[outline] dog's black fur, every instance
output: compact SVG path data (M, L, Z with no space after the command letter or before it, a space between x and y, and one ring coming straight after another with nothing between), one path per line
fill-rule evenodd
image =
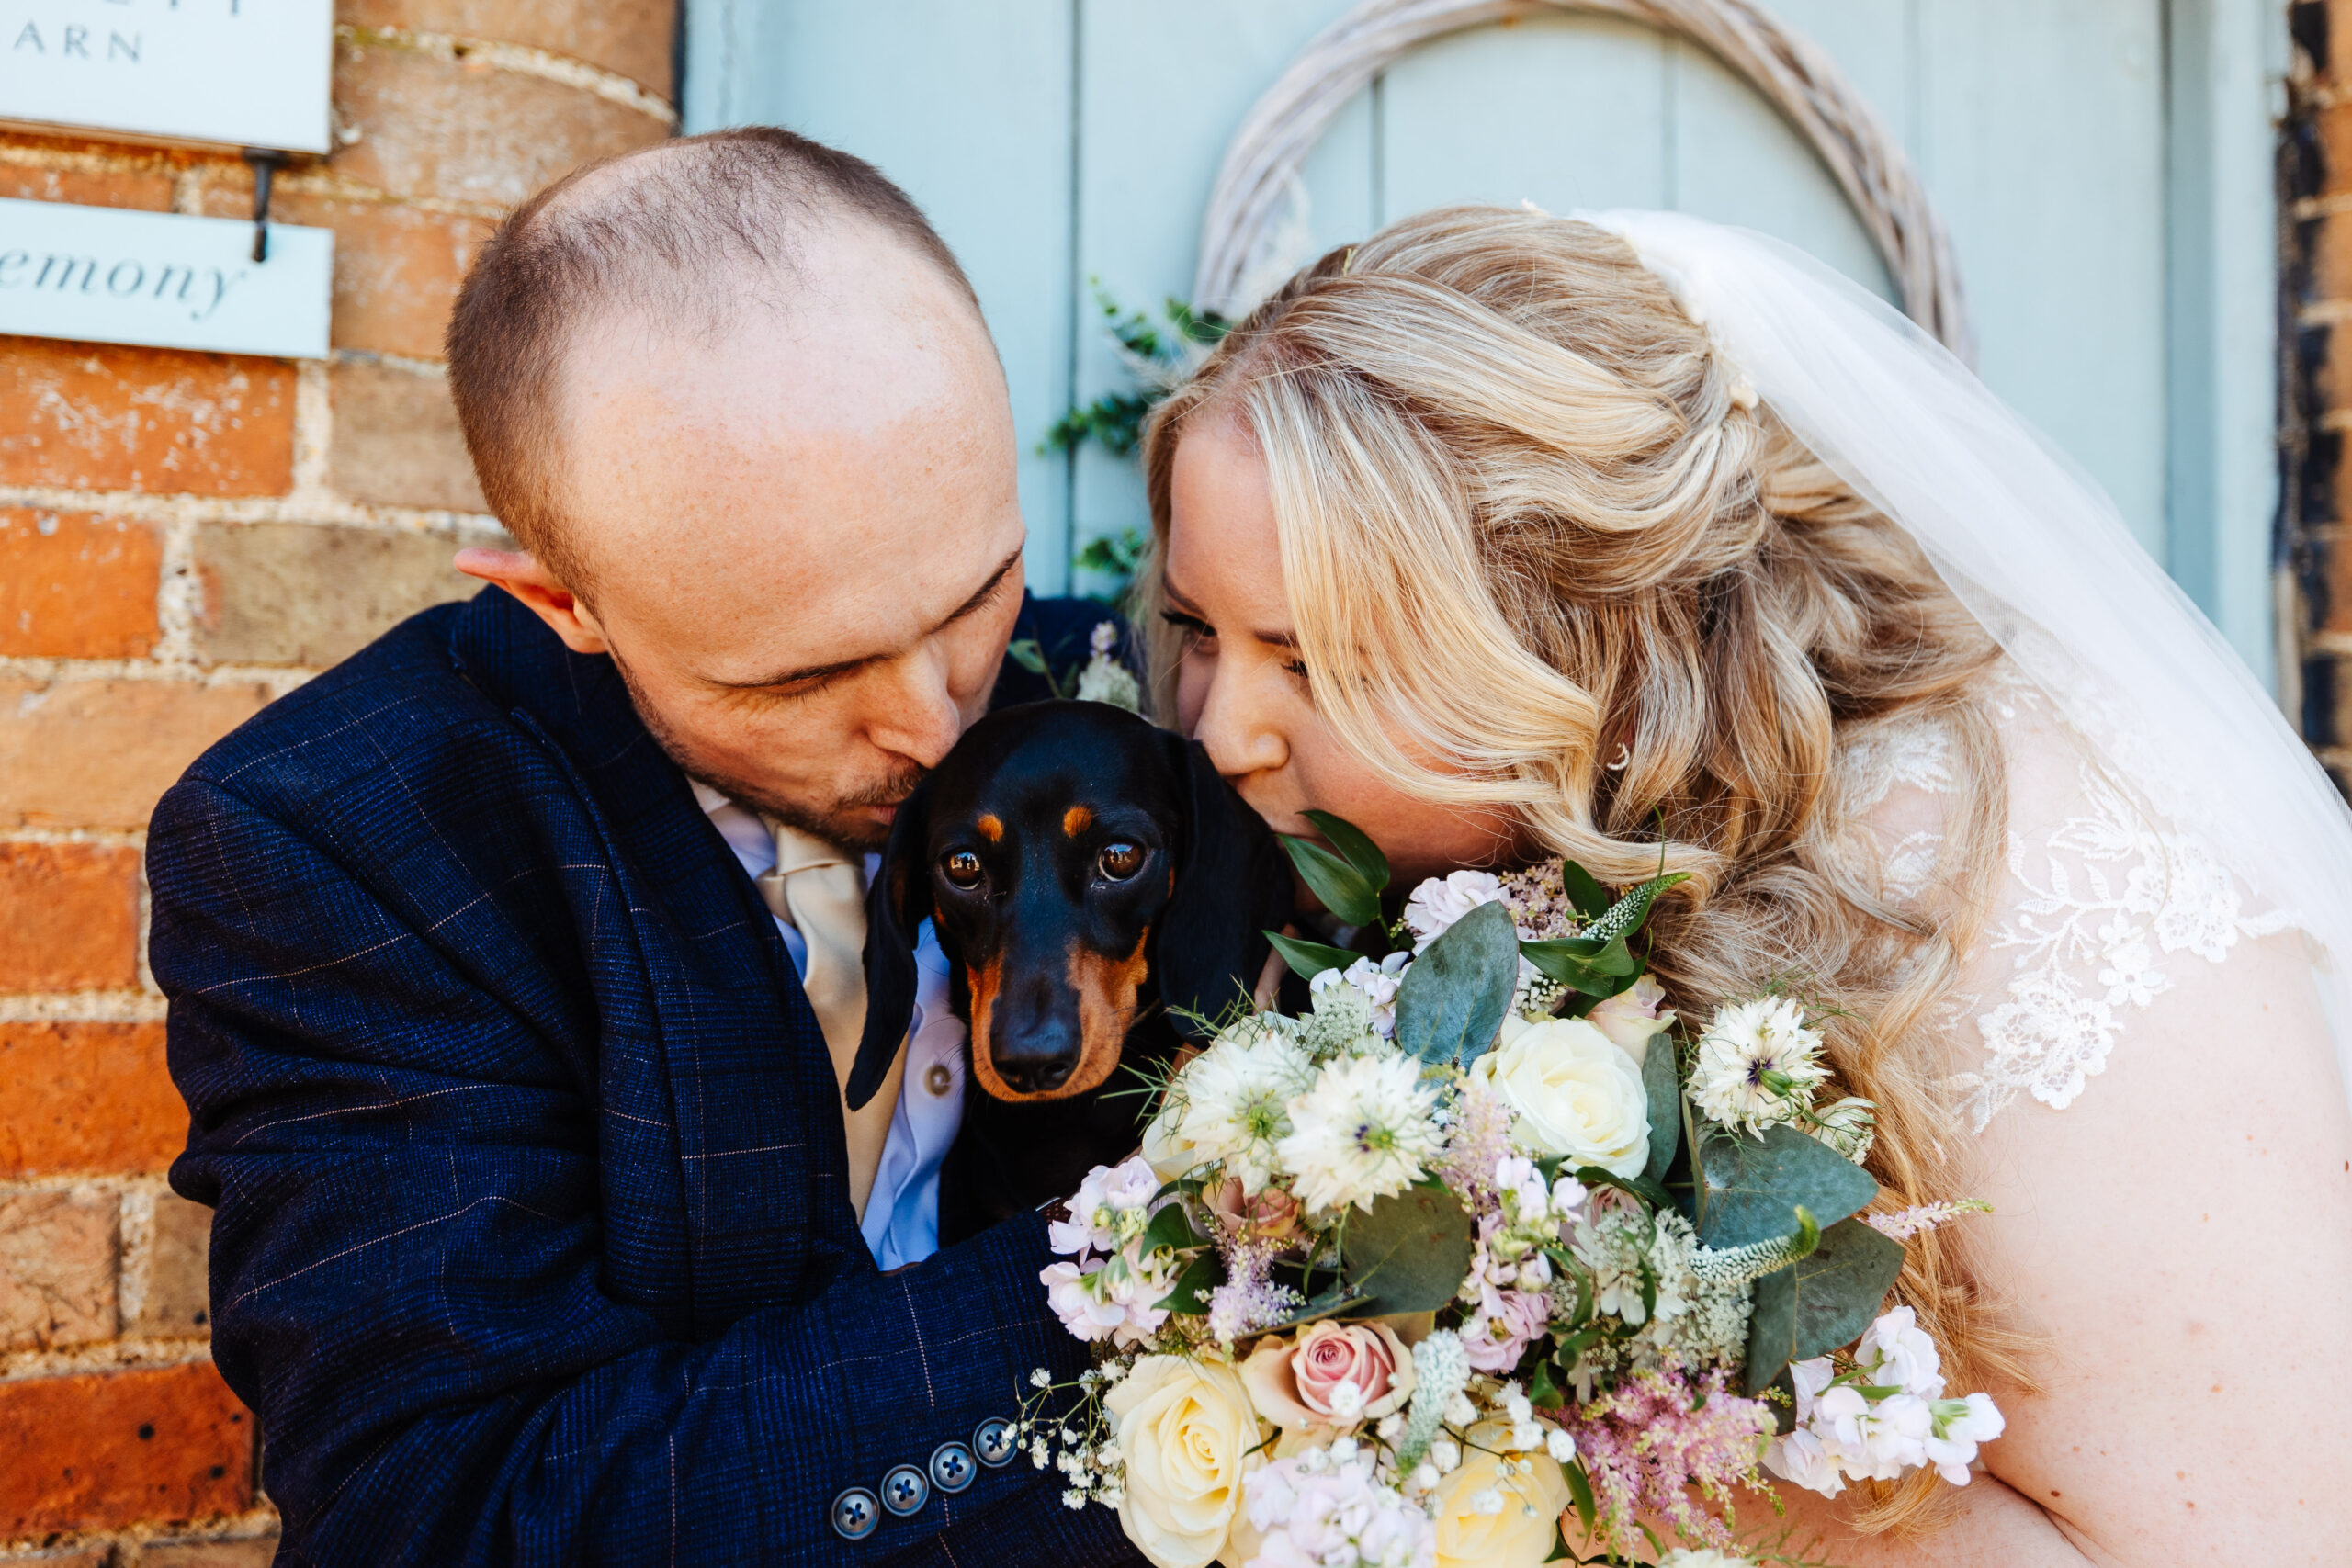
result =
M899 808L869 899L866 1025L847 1100L860 1106L878 1089L911 1018L917 980L911 948L922 919L931 917L953 969L953 1004L970 1028L963 1126L941 1175L940 1238L944 1246L1075 1189L1091 1166L1119 1161L1137 1146L1146 1102L1135 1072L1168 1063L1187 1036L1172 1008L1213 1016L1249 991L1292 904L1292 874L1275 837L1217 774L1200 746L1102 703L1056 701L1003 709L978 722Z

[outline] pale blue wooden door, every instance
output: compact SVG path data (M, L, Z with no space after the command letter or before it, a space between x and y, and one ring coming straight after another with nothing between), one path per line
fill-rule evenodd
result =
M2269 261L2264 42L2269 16L2256 0L1778 0L1776 14L1827 49L1905 145L1953 233L1987 379L2107 488L2144 545L2171 566L2257 667L2269 671ZM1135 307L1187 291L1203 207L1229 137L1250 106L1346 0L687 0L687 128L777 122L872 158L922 202L972 273L1002 352L1021 431L1032 580L1048 591L1067 584L1078 544L1143 522L1141 484L1132 463L1091 447L1069 457L1035 447L1064 410L1132 383L1099 321L1093 286ZM1304 171L1309 201L1295 239L1300 261L1418 209L1464 199L1677 209L1777 233L1886 294L1886 276L1861 227L1806 147L1759 96L1700 49L1623 20L1554 15L1453 36L1396 64L1339 118Z

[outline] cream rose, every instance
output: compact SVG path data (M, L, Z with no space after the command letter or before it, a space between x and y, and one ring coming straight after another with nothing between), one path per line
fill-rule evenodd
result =
M1435 1496L1436 1568L1535 1568L1549 1557L1555 1542L1558 1518L1570 1504L1570 1494L1562 1467L1541 1448L1521 1452L1499 1453L1511 1432L1509 1424L1489 1421L1471 1427L1464 1449L1464 1463L1441 1480ZM1522 1461L1530 1467L1524 1474L1518 1470Z
M1627 990L1598 1002L1587 1015L1587 1021L1634 1058L1637 1066L1643 1065L1651 1040L1678 1021L1675 1012L1659 1009L1665 994L1662 987L1647 975L1643 975Z
M1184 1107L1171 1101L1146 1125L1140 1142L1140 1155L1162 1182L1173 1181L1189 1174L1204 1162L1194 1144L1182 1134Z
M1243 1495L1243 1477L1264 1461L1255 1450L1261 1438L1248 1393L1231 1366L1165 1355L1143 1356L1104 1398L1115 1444L1125 1463L1125 1496L1118 1510L1126 1538L1158 1568L1203 1568L1223 1551Z
M1386 1324L1320 1322L1302 1329L1295 1338L1268 1337L1240 1365L1239 1375L1260 1416L1287 1432L1320 1426L1349 1428L1364 1420L1378 1420L1403 1407L1417 1382L1409 1350Z
M1596 1165L1623 1178L1639 1175L1647 1158L1649 1129L1645 1095L1639 1070L1630 1056L1587 1021L1554 1018L1537 1021L1475 1061L1469 1077L1502 1099L1514 1112L1513 1139L1533 1155L1565 1156L1574 1165Z

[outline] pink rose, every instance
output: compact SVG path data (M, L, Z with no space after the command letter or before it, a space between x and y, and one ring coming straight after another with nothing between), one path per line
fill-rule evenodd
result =
M1661 986L1645 974L1627 990L1597 1003L1587 1015L1587 1021L1638 1064L1644 1060L1650 1039L1674 1025L1678 1019L1674 1011L1658 1010L1665 994Z
M1288 1240L1297 1232L1300 1208L1296 1199L1283 1190L1269 1186L1253 1196L1248 1195L1240 1179L1228 1177L1206 1194L1211 1210L1226 1229L1235 1235L1250 1235L1253 1239L1279 1242Z
M1403 1407L1417 1382L1408 1350L1386 1325L1320 1323L1308 1325L1291 1341L1273 1337L1262 1341L1238 1370L1261 1416L1288 1431L1315 1427L1351 1427L1362 1420L1377 1420Z

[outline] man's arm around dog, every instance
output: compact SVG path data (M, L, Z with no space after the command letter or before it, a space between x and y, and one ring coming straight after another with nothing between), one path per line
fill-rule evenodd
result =
M831 1504L1009 1415L1032 1367L1069 1378L1086 1359L1044 1308L1042 1224L1016 1221L896 1276L876 1273L847 1202L842 1124L829 1055L765 912L630 709L607 663L567 655L502 593L423 615L216 747L164 801L151 834L154 969L172 999L170 1059L194 1121L174 1184L220 1211L211 1257L216 1359L263 1423L266 1487L285 1515L284 1560L309 1562L927 1561L999 1563L1129 1561L1107 1512L1069 1513L1023 1455L955 1492L933 1483L920 1506L852 1545L832 1529Z

